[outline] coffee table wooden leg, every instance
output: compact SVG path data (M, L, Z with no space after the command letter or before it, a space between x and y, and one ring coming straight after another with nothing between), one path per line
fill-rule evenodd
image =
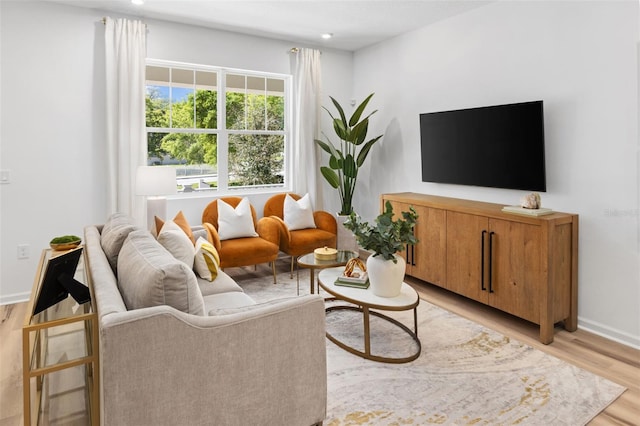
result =
M315 286L315 279L314 268L309 268L310 270L310 294L314 294L315 292L314 288Z
M364 351L367 356L371 356L370 339L370 328L369 307L362 307L363 314L364 328Z

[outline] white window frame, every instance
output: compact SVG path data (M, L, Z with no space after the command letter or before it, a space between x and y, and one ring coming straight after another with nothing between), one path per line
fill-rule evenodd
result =
M179 193L175 196L183 198L220 196L233 194L244 195L275 192L291 192L292 172L291 168L293 163L291 156L292 150L291 126L292 114L292 75L206 65L146 58L146 66L153 66L186 69L197 71L215 72L217 77L217 129L194 129L146 127L146 133L154 132L165 133L204 133L217 135L217 167L218 179L217 188L200 192L191 192ZM252 77L280 79L284 81L284 125L283 130L235 130L226 128L226 81L225 76L229 74L237 74ZM229 171L228 154L229 138L231 134L268 135L282 135L284 139L284 181L282 185L272 185L241 187L229 187ZM145 139L145 148L148 148L147 139Z

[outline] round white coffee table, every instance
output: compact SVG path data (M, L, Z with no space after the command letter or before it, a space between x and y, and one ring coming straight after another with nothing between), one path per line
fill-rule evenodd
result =
M387 298L374 295L370 289L364 289L335 285L335 280L343 273L344 267L338 267L321 270L318 276L319 287L334 297L326 300L337 300L346 302L351 305L330 306L325 309L327 313L340 310L349 310L363 312L364 322L364 352L356 349L339 340L327 332L327 337L338 346L354 354L370 360L389 363L405 363L417 359L421 352L421 343L418 337L417 320L417 307L420 301L418 294L412 287L403 282L400 295L392 298ZM370 315L383 319L398 327L412 338L418 346L415 353L406 357L395 358L375 355L371 353L370 330ZM403 311L413 309L414 317L414 331L396 320L376 311L371 311L370 309L381 311Z

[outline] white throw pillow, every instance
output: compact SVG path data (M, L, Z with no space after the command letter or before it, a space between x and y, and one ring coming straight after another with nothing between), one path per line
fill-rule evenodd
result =
M297 201L292 198L289 194L286 195L284 203L283 219L289 230L295 230L311 228L316 228L311 204L309 194L307 193Z
M218 214L218 233L220 240L248 237L258 237L254 226L250 203L248 198L244 197L235 209L227 203L219 199L217 200Z
M195 251L192 241L190 239L180 227L173 220L168 220L163 225L157 239L160 244L166 249L177 259L185 263L191 268L193 268Z
M219 255L215 247L204 238L200 236L196 242L195 250L196 250L194 262L194 268L196 272L200 277L209 281L213 281L217 278L220 262Z

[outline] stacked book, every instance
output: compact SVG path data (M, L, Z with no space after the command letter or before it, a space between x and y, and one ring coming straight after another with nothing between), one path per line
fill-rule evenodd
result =
M335 280L335 285L342 286L352 287L366 289L369 287L369 283L368 276L366 272L360 272L355 276L348 277L350 276L341 275Z
M510 213L519 214L529 216L541 216L554 213L553 209L545 208L531 209L518 206L504 206L502 210L503 212Z

